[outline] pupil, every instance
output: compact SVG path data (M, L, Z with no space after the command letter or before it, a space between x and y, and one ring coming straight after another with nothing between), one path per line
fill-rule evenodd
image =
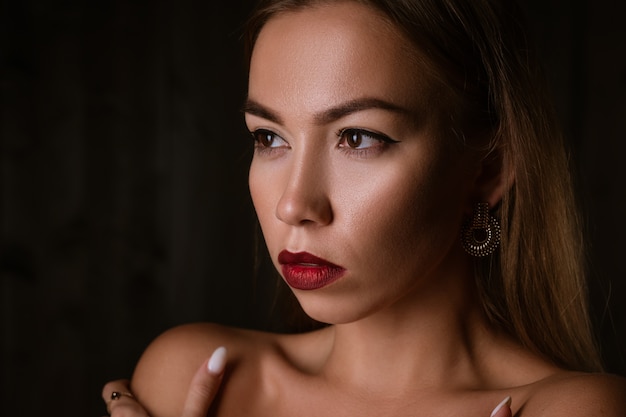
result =
M266 133L262 135L261 141L264 146L268 146L272 144L273 140L272 134Z
M350 134L349 142L349 146L355 148L361 145L362 139L362 138L360 134L361 133L355 132L351 135Z

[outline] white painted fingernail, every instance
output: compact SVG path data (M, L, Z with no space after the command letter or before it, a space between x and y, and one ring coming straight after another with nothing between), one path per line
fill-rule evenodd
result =
M225 367L226 361L226 357L227 351L225 347L219 347L214 351L209 360L208 365L208 372L214 375L218 375L222 373Z
M504 406L510 406L512 401L511 397L509 396L507 396L500 404L496 406L496 407L492 412L490 417L492 417L496 415Z

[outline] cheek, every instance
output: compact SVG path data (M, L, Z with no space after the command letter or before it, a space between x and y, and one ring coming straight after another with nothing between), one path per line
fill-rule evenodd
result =
M279 179L287 176L281 175L276 171L269 169L265 166L255 164L253 160L250 168L248 182L250 194L263 235L265 241L270 253L274 254L275 251L272 244L280 244L278 236L281 232L282 228L281 222L276 218L276 206L282 194L284 186ZM273 260L276 257L272 256Z
M267 219L271 211L272 203L271 205L272 190L268 181L263 180L264 177L253 162L250 168L248 182L250 194L257 216L265 234L264 224L267 223Z
M427 184L400 184L393 182L385 185L382 181L380 186L367 193L363 192L359 197L360 200L353 204L353 208L360 207L362 212L360 216L355 212L352 216L352 229L360 232L362 239L374 243L379 248L390 248L392 252L405 251L420 253L419 246L430 246L443 234L447 234L442 228L450 217L444 204L429 188Z
M414 163L402 165L397 169L379 173L360 187L352 187L351 191L342 195L341 206L342 210L336 210L346 216L343 222L345 236L350 236L358 241L363 255L377 258L387 268L392 261L397 267L398 262L403 263L407 260L411 263L419 258L437 258L444 255L458 237L467 194L465 185L444 166L424 165L417 169Z

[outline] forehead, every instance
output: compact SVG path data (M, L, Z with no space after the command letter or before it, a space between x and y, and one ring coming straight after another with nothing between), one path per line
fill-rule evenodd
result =
M436 83L426 60L407 38L381 14L370 7L353 2L347 1L310 7L296 11L284 12L272 17L262 29L255 45L251 59L249 93L250 98L263 101L269 105L293 105L299 100L304 104L321 108L331 105L340 98L344 100L364 96L375 96L409 108L433 96Z

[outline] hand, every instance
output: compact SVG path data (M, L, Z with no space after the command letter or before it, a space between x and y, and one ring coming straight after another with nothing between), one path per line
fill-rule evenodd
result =
M221 383L226 362L226 348L220 347L214 351L210 358L202 364L191 381L181 417L205 417ZM112 417L150 417L144 408L131 393L128 380L118 380L107 383L103 388L102 397L107 405L107 409Z
M510 407L511 403L511 398L512 397L508 396L499 404L494 409L490 417L512 417L512 412Z

